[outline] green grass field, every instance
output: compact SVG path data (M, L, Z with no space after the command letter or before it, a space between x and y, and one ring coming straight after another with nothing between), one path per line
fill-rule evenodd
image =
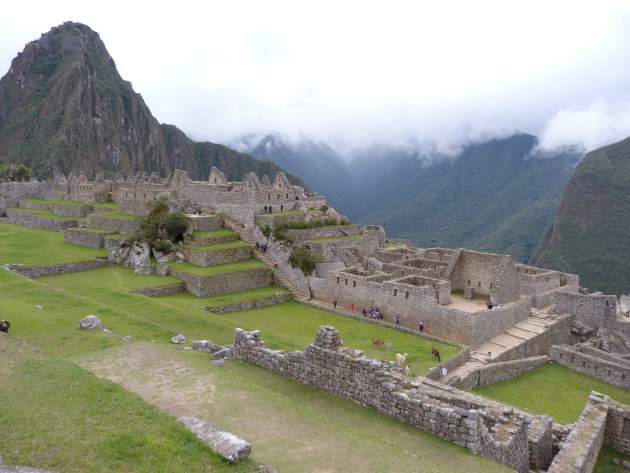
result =
M595 467L592 473L627 473L627 470L620 466L612 464L612 459L617 458L621 460L630 462L630 455L623 453L612 448L610 446L604 445L601 450Z
M34 228L30 228L8 224L0 224L0 264L12 263L28 265L45 265L88 260L98 257L107 257L108 251L85 247L63 241L63 233Z
M558 423L571 423L577 420L583 409L591 391L597 391L625 404L630 404L630 390L610 384L571 370L556 363L550 363L540 366L516 378L479 387L471 392L509 404L534 414L546 414L552 416Z
M0 334L0 350L3 354L0 369L2 384L0 391L0 425L2 429L2 442L0 449L5 465L29 465L61 472L121 472L147 473L184 471L195 472L246 472L255 470L256 465L251 459L238 466L230 465L171 417L116 384L100 378L74 364L45 355L12 338Z
M73 227L72 230L89 232L98 233L107 233L112 234L112 232L114 231L101 228L93 227Z
M105 217L127 220L131 220L136 219L137 215L128 214L116 211L108 211L100 212L102 211L97 211L94 215Z

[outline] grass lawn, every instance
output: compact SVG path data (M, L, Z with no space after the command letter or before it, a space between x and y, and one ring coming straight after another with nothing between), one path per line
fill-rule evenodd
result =
M591 391L597 391L625 404L630 404L630 390L610 384L571 370L556 363L549 363L535 368L529 372L516 378L479 387L471 392L494 399L514 406L534 414L546 414L552 416L558 423L571 423L577 420L583 409Z
M240 248L245 247L249 247L249 244L243 241L239 240L234 240L236 241L232 241L210 245L204 246L197 246L187 245L184 247L191 249L201 251L213 251L229 249Z
M330 237L311 239L306 240L304 241L321 242L327 242L336 241L349 240L362 239L367 238L367 235L344 235L346 236Z
M9 210L15 210L33 213L41 217L54 219L57 220L68 220L87 221L87 217L74 217L62 216L55 214L53 210L41 209L42 210L32 209L27 209L19 207L14 207Z
M90 248L63 241L63 233L54 231L8 224L0 224L0 264L13 263L19 263L29 266L55 264L78 261L88 260L98 257L104 257L108 254L107 250Z
M54 200L32 199L23 199L30 202L42 202L54 204L59 204L82 205L91 205L95 207L100 207L114 209L119 209L119 204L112 202L86 202L66 200Z
M596 463L593 473L628 473L623 467L612 464L612 459L617 458L621 460L630 462L630 455L616 450L609 446L604 445L601 450Z
M255 259L251 258L233 263L220 264L207 267L203 267L186 262L175 262L165 263L170 267L178 271L186 272L192 274L206 276L244 271L266 267L265 264Z
M74 364L51 357L33 349L17 340L2 334L0 340L3 361L0 365L2 384L0 391L0 427L2 431L2 444L0 448L5 465L27 465L63 472L124 472L145 473L182 471L193 472L246 472L255 470L256 464L251 459L239 466L232 466L204 445L174 419L118 385L100 378Z
M404 246L403 244L391 242L386 242L384 246L386 248L403 248Z
M219 228L219 229L204 231L194 231L188 236L193 238L198 237L225 237L232 236L237 237L238 233L231 229L225 228Z

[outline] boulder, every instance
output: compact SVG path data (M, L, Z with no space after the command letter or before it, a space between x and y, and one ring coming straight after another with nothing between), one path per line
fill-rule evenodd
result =
M131 247L125 259L125 266L135 268L144 267L150 265L150 245L146 242L140 242L136 241Z
M193 341L192 345L192 349L195 350L207 352L212 353L221 350L224 346L214 344L214 343L208 340L202 340L198 341Z
M212 355L212 359L214 360L231 359L233 356L233 345L228 345L223 347Z
M183 416L177 420L197 436L197 438L209 446L217 453L227 460L234 463L241 461L247 458L251 452L251 444L242 439L211 424L193 416Z
M101 319L94 315L88 315L80 321L80 326L82 329L93 330L103 330L103 324Z
M130 335L123 337L122 340L128 342L130 342L134 340L134 338Z
M171 339L171 342L177 344L184 344L187 342L187 338L182 334L179 334L177 335Z

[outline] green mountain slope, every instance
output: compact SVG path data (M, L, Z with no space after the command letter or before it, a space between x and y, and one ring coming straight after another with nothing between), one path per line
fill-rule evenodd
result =
M357 187L369 190L361 194L361 212L351 216L362 223L376 223L384 225L390 238L410 238L418 246L462 247L512 255L515 261L527 261L544 231L552 219L554 210L561 197L563 187L570 177L577 159L577 155L567 154L544 158L529 157L537 139L531 135L519 134L511 137L468 146L456 159L445 159L428 164L415 155L406 153L390 154L388 161L374 155L360 158L351 164L351 173L358 178Z
M67 22L42 35L40 39L32 42L13 60L9 71L0 81L0 160L24 162L33 169L37 177L46 178L58 173L81 172L93 177L99 172L110 178L118 172L155 171L164 176L175 168L185 169L193 179L206 179L212 166L218 166L230 180L238 180L247 172L275 174L280 168L272 163L263 163L249 156L212 143L195 143L173 125L160 125L152 115L141 96L133 90L131 83L122 79L98 34L83 24ZM291 182L302 185L302 181L290 175Z
M555 215L552 226L548 229L531 259L531 264L579 274L582 285L590 289L620 295L630 292L630 207L630 137L620 142L589 152L581 161L567 185Z
M256 158L272 161L293 174L301 176L310 188L325 196L328 202L343 213L352 212L355 206L355 200L352 194L350 174L346 164L341 160L329 146L324 143L316 143L303 137L296 143L291 143L283 139L278 134L269 134L248 151Z

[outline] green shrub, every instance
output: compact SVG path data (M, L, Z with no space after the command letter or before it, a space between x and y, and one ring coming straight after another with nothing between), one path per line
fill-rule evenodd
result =
M311 274L317 264L323 261L320 257L307 246L302 246L293 249L288 260L292 267L298 268L306 275Z
M320 210L320 211L325 213L329 208L330 207L326 204L325 204L321 206L319 210Z
M156 242L155 243L153 247L154 249L161 252L168 253L172 250L172 245L170 241L168 240L160 240Z

